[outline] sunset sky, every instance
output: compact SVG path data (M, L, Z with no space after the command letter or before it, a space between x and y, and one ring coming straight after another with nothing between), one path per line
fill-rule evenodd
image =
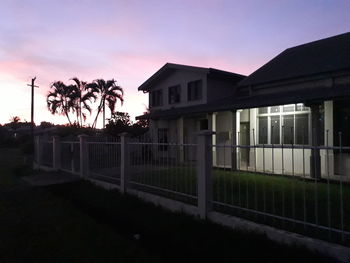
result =
M97 78L115 78L125 91L125 102L122 108L118 103L118 111L128 111L132 117L142 114L147 104L147 96L137 91L137 87L167 62L217 68L242 74L249 74L288 47L350 31L350 0L211 0L143 0L109 0L0 0L0 86L1 92L0 113L0 123L8 122L11 116L20 116L22 120L30 121L30 88L26 85L33 76L37 76L36 84L41 87L36 89L35 120L38 125L43 120L58 123L67 123L65 117L51 116L46 107L46 95L52 82L58 80L68 83L70 78L77 77L82 80L91 81Z

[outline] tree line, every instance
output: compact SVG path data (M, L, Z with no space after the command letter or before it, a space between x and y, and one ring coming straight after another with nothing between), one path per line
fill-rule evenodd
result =
M97 103L96 115L93 120L91 127L96 128L98 119L102 113L103 123L103 129L105 126L106 114L106 106L108 107L112 115L115 113L116 105L119 99L122 105L124 98L124 92L122 87L120 87L114 79L109 80L97 79L89 83L85 81L82 81L75 77L71 79L72 83L68 85L61 81L56 81L51 84L50 90L47 96L47 107L52 114L65 115L70 125L75 125L82 128L86 123L87 116L92 114L93 110L93 103Z

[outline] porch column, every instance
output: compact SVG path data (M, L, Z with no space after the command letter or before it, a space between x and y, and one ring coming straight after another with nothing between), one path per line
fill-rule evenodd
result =
M237 112L236 110L232 110L231 113L231 145L233 146L237 145L237 139L236 135L237 131ZM237 148L233 147L231 149L231 164L232 170L237 170Z
M185 118L181 117L177 120L178 136L178 142L176 142L180 144L179 160L181 163L184 162L184 146L183 148L184 140L184 119Z
M334 139L333 134L333 101L325 101L324 104L324 121L325 125L324 130L325 136L324 145L327 146L331 147L335 144L333 144ZM323 157L325 165L323 174L327 177L328 175L333 177L334 173L334 151L332 150L323 150Z
M311 119L312 117L311 124L311 146L316 147L320 146L320 141L319 130L321 129L319 120L320 118L320 103L315 103L310 105L311 111ZM313 178L320 179L321 177L321 168L320 153L320 149L313 149L311 150L310 163L310 176Z
M212 131L213 133L212 137L212 141L213 145L216 145L216 118L217 112L212 112L208 117L208 129ZM213 162L213 166L215 166L217 165L216 160L216 147L213 147L212 151L213 157L212 156Z

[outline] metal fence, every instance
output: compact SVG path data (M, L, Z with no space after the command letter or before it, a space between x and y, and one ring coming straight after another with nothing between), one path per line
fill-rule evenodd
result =
M87 153L86 161L81 159L82 141L73 140L60 142L60 169L74 173L81 171L80 164L85 161L88 165L87 177L116 184L122 186L122 167L127 167L128 183L129 188L162 196L198 206L204 195L199 193L200 181L205 175L201 174L202 166L209 166L208 181L212 195L209 200L214 211L239 217L290 231L350 246L350 192L349 175L341 168L334 166L346 167L347 159L343 156L350 148L346 146L331 146L327 145L316 147L305 145L249 145L211 144L208 136L204 149L202 139L194 144L184 143L156 142L149 137L144 136L122 141L118 138L113 139L91 138L86 139ZM43 142L41 154L43 165L52 166L53 144L52 140ZM314 157L311 152L320 152L321 177L313 177L311 168ZM202 154L202 149L209 152L210 162L206 162ZM335 154L339 159L337 164Z
M60 146L61 169L64 171L69 172L75 174L79 174L80 170L80 146L79 141L75 140L72 140L68 141L61 141Z
M121 153L121 144L119 138L102 138L96 137L94 138L90 138L87 143L88 153L89 176L92 178L102 180L120 185Z
M153 142L148 137L134 138L129 142L130 166L130 181L131 187L140 190L153 193L192 204L197 204L197 184L196 161L186 158L188 155L192 156L196 154L196 144L190 144L165 143Z
M231 160L223 159L230 162L213 167L212 173L213 183L213 198L214 210L230 214L291 231L313 236L331 241L349 244L350 240L350 185L346 182L348 178L344 176L335 176L330 172L331 152L337 150L341 151L350 147L331 147L323 146L319 147L286 145L212 145L213 153L220 151L224 157L237 155L237 170L233 169ZM317 178L310 175L310 154L312 150L324 151L323 162L321 166L321 177ZM251 159L247 165L241 166L242 152L249 150Z
M52 166L53 164L53 143L52 138L47 138L42 140L42 145L41 154L40 158L43 164L48 166Z

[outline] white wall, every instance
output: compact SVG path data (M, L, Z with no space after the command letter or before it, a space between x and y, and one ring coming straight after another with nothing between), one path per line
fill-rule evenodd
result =
M248 170L263 172L292 175L292 174L301 176L305 175L310 176L310 163L311 149L297 149L283 148L283 160L282 157L282 148L277 148L272 149L270 148L257 148L256 150L250 149L249 164ZM239 111L237 113L237 133L239 130L239 126L240 122L244 122L249 120L250 126L250 145L253 146L257 141L258 136L257 131L257 115L258 109L254 108L249 110ZM333 146L333 101L326 101L324 104L325 114L324 118L325 122L325 145L327 145L326 132L328 129L328 145ZM225 131L230 131L230 139L232 135L231 126L232 120L232 116L230 112L220 112L216 114L216 141L218 145L218 133ZM323 177L327 177L328 175L333 176L334 172L334 159L333 152L329 150L327 155L326 150L320 150L321 160L321 172ZM221 168L222 166L231 167L231 152L228 147L224 152L223 148L218 148L216 151L216 163L213 164ZM242 166L238 162L238 168L246 169L247 168ZM232 141L226 141L225 145L230 145ZM237 159L240 160L240 152L239 149ZM274 162L272 165L272 150L274 157ZM327 158L329 166L327 166Z

